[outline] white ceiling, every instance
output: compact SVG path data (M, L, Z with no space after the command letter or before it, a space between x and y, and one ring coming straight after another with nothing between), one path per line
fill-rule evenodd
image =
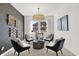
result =
M59 11L59 7L60 9L62 5L63 7L64 3L11 3L12 7L13 6L21 13L25 16L31 16L36 13L37 13L37 8L40 8L40 13L47 15L54 15L54 14L58 9Z

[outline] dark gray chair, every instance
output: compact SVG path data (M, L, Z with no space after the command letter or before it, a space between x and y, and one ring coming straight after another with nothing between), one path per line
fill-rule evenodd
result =
M14 50L15 48L14 56L17 51L18 53L18 57L22 51L28 50L29 54L30 52L29 48L30 50L30 46L26 47L23 47L18 44L18 43L13 40L11 40L11 42L13 46Z
M62 50L65 39L60 39L62 40L57 40L54 46L46 46L47 50L48 53L48 49L55 51L57 56L58 56L58 53L56 52L60 51L62 54Z
M25 39L27 43L28 41L29 45L31 41L32 43L33 39L32 40L28 40L28 36L29 35L25 34Z
M46 36L46 39L43 40L46 41L50 42L54 40L54 34L50 34L47 38ZM51 40L48 40L49 39Z

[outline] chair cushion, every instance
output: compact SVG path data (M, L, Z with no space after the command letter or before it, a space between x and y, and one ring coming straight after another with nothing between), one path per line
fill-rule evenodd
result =
M49 41L51 39L49 38L44 39Z
M23 47L22 41L18 38L17 39L17 43L22 47Z
M27 43L26 42L24 39L22 42L21 40L21 42L23 46L21 47L29 47L31 46Z
M31 39L27 39L31 41L34 39L29 38Z
M47 43L47 46L54 46L56 44L54 40L52 43L51 41L48 45Z
M57 39L52 42L51 42L46 46L53 46L59 41L63 39L62 37L58 39Z
M23 40L23 41L19 39L16 40L18 40L17 43L22 47L30 47L30 45L25 42L27 41Z

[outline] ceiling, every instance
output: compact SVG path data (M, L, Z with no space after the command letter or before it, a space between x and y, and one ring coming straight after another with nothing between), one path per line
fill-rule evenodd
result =
M25 16L31 16L36 13L37 13L37 8L40 8L40 13L47 15L45 16L50 15L54 15L54 14L58 9L59 11L59 7L60 9L62 5L63 7L64 3L11 3L12 7L13 6L21 13Z

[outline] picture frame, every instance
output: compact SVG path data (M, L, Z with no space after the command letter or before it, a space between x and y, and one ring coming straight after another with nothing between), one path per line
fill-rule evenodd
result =
M68 15L66 15L62 17L57 20L57 29L61 31L68 31L69 30L68 19Z
M68 15L66 15L61 18L62 22L62 31L68 31L69 30L68 21Z
M16 27L16 21L14 17L14 16L7 14L7 21L6 21L9 28L9 37L16 37L17 39L18 35L18 30L16 29L17 25Z
M15 21L14 16L7 14L7 24L10 26L14 26Z

